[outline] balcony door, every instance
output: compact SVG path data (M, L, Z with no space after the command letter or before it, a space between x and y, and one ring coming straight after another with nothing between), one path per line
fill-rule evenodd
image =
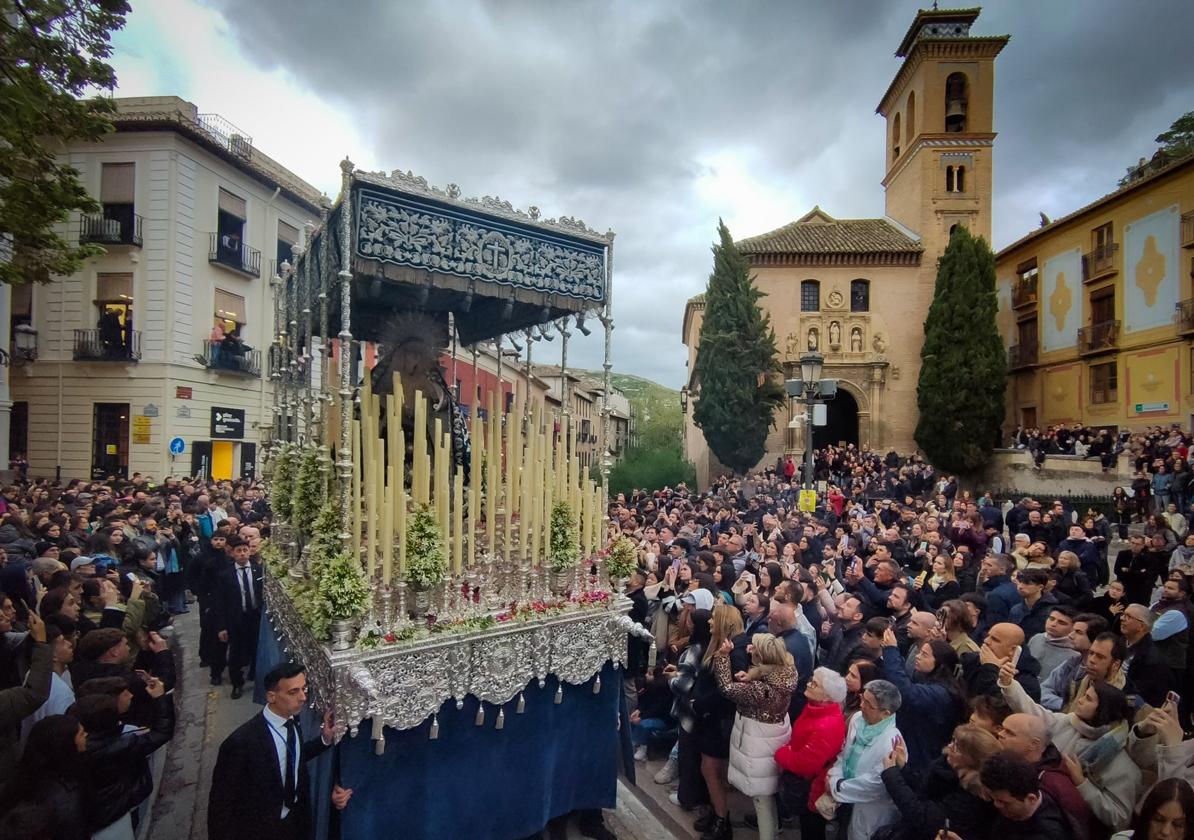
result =
M105 219L116 224L111 233L119 237L118 242L126 242L130 240L133 230L135 202L135 165L131 163L104 163L101 172L101 202Z
M126 403L95 403L93 411L93 440L92 479L103 480L109 476L128 477L129 428L129 417L130 405Z

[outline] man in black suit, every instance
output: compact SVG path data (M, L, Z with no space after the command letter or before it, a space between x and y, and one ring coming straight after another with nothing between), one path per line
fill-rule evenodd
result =
M228 669L232 686L231 699L238 699L242 696L244 681L243 669L247 666L249 679L254 680L256 653L262 603L262 574L260 564L251 561L249 542L233 535L226 542L234 563L222 571L217 579L214 596L215 627L219 641L228 645Z
M267 705L263 711L234 731L221 745L213 775L208 808L208 838L214 840L308 840L311 830L310 787L306 764L329 747L333 740L333 721L331 711L325 712L321 733L304 743L297 717L307 700L307 683L304 666L291 662L274 667L264 678ZM344 791L337 791L346 802Z

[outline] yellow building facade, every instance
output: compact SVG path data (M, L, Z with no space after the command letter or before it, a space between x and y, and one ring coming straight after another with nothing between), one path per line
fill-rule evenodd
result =
M814 444L848 442L883 450L913 451L917 416L916 394L924 320L933 297L937 263L956 224L991 239L992 150L994 142L994 65L1009 36L977 36L969 32L980 10L920 10L896 52L902 63L876 110L885 119L883 135L885 210L881 219L839 219L818 207L785 227L735 243L748 260L777 336L785 378L798 378L800 353L813 349L825 355L824 377L839 380L838 396L828 404L828 425L815 429ZM793 402L777 413L761 465L774 464L781 455L803 452L804 438L788 425L804 409ZM722 471L691 419L692 403L687 406L685 444L688 457L695 463L700 486ZM700 295L686 305L681 336L688 349L689 392L700 389L693 374L705 307Z
M1090 426L1134 429L1155 424L1180 423L1188 428L1194 419L1194 155L1161 166L1116 191L1033 232L999 252L996 266L1000 297L999 324L1009 352L1007 428L1079 423Z

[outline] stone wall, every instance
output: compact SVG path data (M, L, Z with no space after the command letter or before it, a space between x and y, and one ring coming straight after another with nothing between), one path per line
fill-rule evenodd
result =
M992 491L998 494L1041 496L1110 496L1115 487L1121 485L1127 487L1131 482L1130 460L1122 455L1116 468L1104 473L1099 459L1062 455L1048 456L1040 470L1034 466L1031 453L1025 450L996 450L987 466L981 474L963 482L963 486L975 491Z

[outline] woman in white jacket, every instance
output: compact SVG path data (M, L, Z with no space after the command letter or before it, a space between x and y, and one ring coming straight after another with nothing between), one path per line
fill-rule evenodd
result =
M854 805L848 831L848 840L868 840L878 829L895 821L899 813L882 780L883 761L903 739L896 727L895 714L901 706L901 696L896 686L885 680L877 679L866 683L859 712L850 720L845 742L841 752L828 773L826 794L837 803Z
M1015 679L1016 667L1009 661L1000 668L999 686L1010 707L1016 712L1032 715L1046 724L1052 742L1062 754L1067 769L1078 791L1097 819L1113 832L1127 828L1132 816L1132 810L1142 790L1142 773L1126 751L1130 723L1131 707L1123 691L1106 684L1090 684L1083 696L1075 698L1071 713L1053 712L1034 702Z

